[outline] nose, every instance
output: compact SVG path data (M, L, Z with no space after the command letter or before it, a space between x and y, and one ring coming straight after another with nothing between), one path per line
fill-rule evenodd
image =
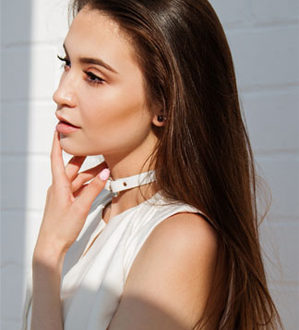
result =
M76 103L76 95L74 83L69 79L66 78L68 77L62 77L59 83L59 85L52 97L53 101L60 107L75 107Z

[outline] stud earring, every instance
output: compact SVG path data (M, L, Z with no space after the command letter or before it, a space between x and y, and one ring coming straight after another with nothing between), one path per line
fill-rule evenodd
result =
M157 119L159 122L163 122L164 120L164 116L162 115L158 115Z

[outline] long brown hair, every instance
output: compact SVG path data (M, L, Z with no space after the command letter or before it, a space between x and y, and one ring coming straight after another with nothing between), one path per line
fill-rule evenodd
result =
M253 155L241 112L232 57L223 28L214 10L207 0L73 0L70 7L74 17L86 4L92 9L100 10L117 22L121 28L130 38L136 51L136 58L144 74L144 86L149 107L156 104L166 118L165 126L160 128L153 127L159 139L154 155L157 181L165 196L188 203L203 211L207 215L218 234L219 242L219 256L216 273L218 277L207 305L204 317L199 320L194 329L210 328L225 329L272 329L283 328L279 315L268 290L259 240L257 207L256 206L256 175Z

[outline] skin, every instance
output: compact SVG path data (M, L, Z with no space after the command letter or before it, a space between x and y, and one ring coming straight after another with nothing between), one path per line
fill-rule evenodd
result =
M63 330L62 310L60 295L61 273L65 254L80 233L92 203L107 182L99 177L103 170L109 168L111 176L115 179L139 173L145 160L151 153L157 141L152 129L152 125L160 126L165 124L157 121L159 110L146 107L142 73L134 58L134 50L128 37L122 33L117 24L99 12L85 8L74 19L64 42L67 50L67 60L58 88L52 97L57 105L56 116L62 117L81 129L64 135L56 131L53 138L51 157L52 183L48 190L46 204L38 238L33 255L33 289L31 330ZM154 229L139 252L131 268L119 306L109 326L109 330L150 329L189 329L200 316L204 308L211 289L217 252L217 237L210 225L199 215L188 213L179 213L165 220ZM141 202L143 198L136 187L120 194L104 212L104 219L107 223L111 217ZM104 154L105 162L87 171L79 172L87 155L97 155ZM101 58L118 73L114 73L95 64L81 64L79 57ZM146 199L158 190L154 184L150 184L147 190L143 187ZM74 156L67 165L63 164L62 149ZM99 84L91 83L90 80L100 81L96 76L105 80Z
M132 46L121 34L116 24L106 17L94 11L84 10L75 18L64 43L67 51L67 60L64 73L61 78L60 85L52 97L57 104L57 114L61 115L75 125L82 127L79 131L63 136L61 140L61 145L64 150L73 155L94 155L103 154L114 177L123 177L139 171L141 163L151 152L157 140L151 128L151 124L160 125L145 104L145 98L142 73L134 59ZM82 64L77 60L81 57L92 57L102 59L110 65L117 73L112 72L98 65L88 64ZM83 71L89 72L104 80L101 84L91 84L90 80L100 83L99 79L88 77Z

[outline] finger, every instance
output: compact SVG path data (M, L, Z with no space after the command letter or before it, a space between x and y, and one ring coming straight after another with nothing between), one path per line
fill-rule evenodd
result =
M74 192L73 193L74 200L78 197L87 186L89 184L85 184L83 185L82 185L79 189Z
M108 168L105 168L96 176L92 182L85 186L83 190L73 204L73 209L76 214L80 214L85 216L88 213L91 206L93 202L97 196L103 189L109 176L110 172Z
M70 181L74 181L73 180L77 175L83 163L86 158L86 156L73 156L69 161L65 168L65 172Z
M107 167L107 163L103 162L94 167L79 173L77 177L73 180L72 185L72 190L73 192L79 189L83 184L92 179L98 174L105 168Z
M57 182L66 180L65 170L64 163L62 155L62 150L60 144L60 138L59 134L55 129L53 140L51 152L50 156L51 162L51 167L52 177L53 181L57 181Z

